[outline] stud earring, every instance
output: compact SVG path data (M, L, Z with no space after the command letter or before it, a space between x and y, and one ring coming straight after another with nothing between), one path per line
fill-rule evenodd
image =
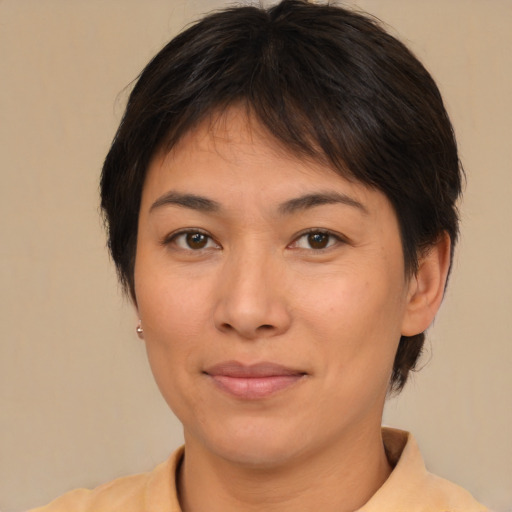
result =
M142 339L144 338L144 332L142 327L142 323L140 319L139 319L137 327L136 326L136 331L139 338Z

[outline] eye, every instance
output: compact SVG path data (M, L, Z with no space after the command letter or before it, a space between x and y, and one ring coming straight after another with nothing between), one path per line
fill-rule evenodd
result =
M196 230L191 230L187 231L182 231L174 234L165 241L166 245L170 243L181 249L196 251L213 248L219 248L219 246L210 236L203 232Z
M340 237L330 232L326 231L314 230L303 234L293 241L291 245L292 248L312 250L323 250L335 245L343 240Z

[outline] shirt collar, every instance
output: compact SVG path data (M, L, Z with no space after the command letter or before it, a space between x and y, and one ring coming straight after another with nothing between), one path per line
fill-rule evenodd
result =
M387 480L365 505L355 512L485 512L489 510L476 502L468 492L454 484L429 473L426 469L418 446L412 435L404 431L383 427L382 432L383 442L390 465L394 468ZM155 469L148 482L146 504L146 512L160 512L165 509L171 512L182 512L178 500L176 479L185 449L181 447L166 462Z

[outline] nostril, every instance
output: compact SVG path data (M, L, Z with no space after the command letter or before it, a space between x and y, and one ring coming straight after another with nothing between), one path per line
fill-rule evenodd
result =
M220 324L220 330L226 333L234 331L238 331L245 336L252 337L260 335L265 335L265 333L270 333L275 331L275 326L270 324L263 324L259 326L255 329L251 329L245 330L241 327L237 328L227 322L223 322L225 323Z

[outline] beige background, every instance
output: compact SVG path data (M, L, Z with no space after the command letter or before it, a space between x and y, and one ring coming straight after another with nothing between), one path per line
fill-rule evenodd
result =
M225 3L219 0L0 0L0 90L1 340L0 351L0 510L7 512L41 504L73 487L96 485L119 475L146 470L165 458L181 441L180 427L157 392L146 363L144 350L134 333L135 319L129 304L121 297L107 253L98 210L97 183L102 161L120 117L130 83L150 57L178 30L203 12ZM450 289L431 335L424 370L415 377L401 397L388 403L385 422L415 432L431 470L467 487L473 494L499 512L512 509L512 171L511 167L512 65L512 4L511 0L359 0L358 5L385 20L428 66L440 85L457 131L468 180L462 211L463 231Z

